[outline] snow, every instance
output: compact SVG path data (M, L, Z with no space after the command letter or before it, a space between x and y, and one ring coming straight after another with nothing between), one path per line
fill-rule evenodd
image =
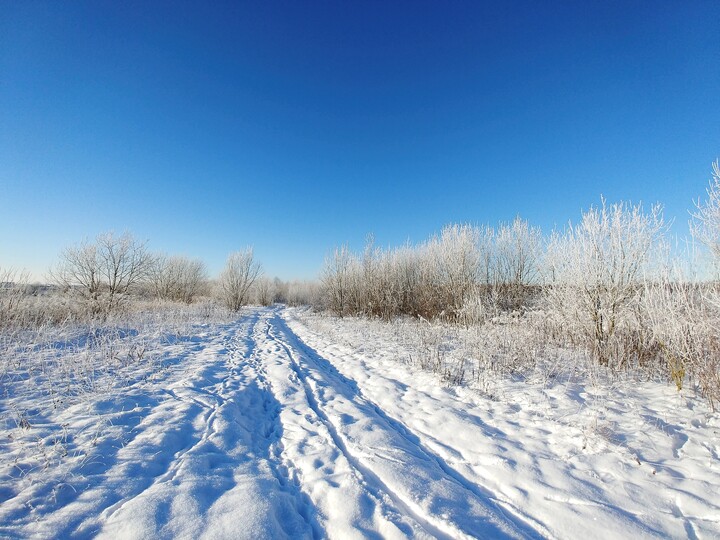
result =
M655 382L618 384L601 396L596 386L575 381L545 383L498 380L493 399L471 385L451 387L407 364L408 346L386 323L321 317L304 310L278 307L249 309L237 321L189 326L183 335L148 334L147 328L121 335L127 349L143 336L144 358L98 374L85 393L55 395L53 381L79 380L78 365L89 360L81 348L53 348L56 359L50 362L46 347L17 353L22 361L7 358L0 382L0 413L5 422L0 448L0 537L207 538L456 538L479 537L522 538L719 537L720 509L716 490L720 483L720 422L700 399ZM49 365L63 368L76 378L56 379ZM46 369L28 369L22 362L37 363Z

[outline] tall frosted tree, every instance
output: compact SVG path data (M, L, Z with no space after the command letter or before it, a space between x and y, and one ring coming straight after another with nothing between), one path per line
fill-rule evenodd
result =
M219 281L219 285L220 299L229 310L237 311L248 302L251 288L255 282L262 274L262 267L259 261L255 260L252 247L244 250L232 253L228 257L225 267L220 276Z

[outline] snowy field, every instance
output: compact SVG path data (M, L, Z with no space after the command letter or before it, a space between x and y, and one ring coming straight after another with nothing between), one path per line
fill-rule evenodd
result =
M617 381L609 388L570 379L494 381L491 394L473 384L451 386L409 364L413 345L390 324L323 317L301 310L277 307L247 310L237 322L206 322L160 331L155 327L115 329L111 340L79 334L18 349L6 346L0 368L0 537L17 538L407 538L641 538L646 537L713 538L720 537L720 422L702 399L657 382Z

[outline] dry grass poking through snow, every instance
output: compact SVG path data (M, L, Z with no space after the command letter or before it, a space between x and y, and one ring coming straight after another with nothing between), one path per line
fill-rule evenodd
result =
M717 537L720 533L720 511L715 494L720 481L720 419L702 395L687 386L681 391L661 377L638 371L613 371L575 353L552 346L540 340L527 324L508 319L469 329L408 319L388 323L362 318L338 318L309 311L295 311L291 327L306 342L364 388L379 388L378 401L393 404L395 416L419 432L445 431L447 436L435 441L438 450L467 474L502 494L517 507L532 508L533 516L543 516L563 538L577 534L561 528L586 512L590 521L593 507L614 514L606 529L599 528L591 537L612 537L630 523L641 524L647 536ZM455 402L452 415L466 414L468 421L439 427L450 419L437 411L428 417L420 401L413 401L422 387L434 403ZM381 366L383 378L365 375L365 366ZM387 384L386 380L413 381L413 392L402 384Z
M143 386L160 383L189 349L196 345L196 335L206 325L230 320L230 315L210 304L185 305L168 303L136 304L133 310L113 316L101 324L94 321L53 323L25 326L10 326L0 329L0 478L0 499L9 499L11 487L46 481L49 475L56 479L55 484L48 487L47 498L55 499L59 491L69 484L61 472L89 459L102 459L102 452L90 452L108 431L123 431L123 427L108 424L100 414L86 414L84 403L105 397L109 403L119 399L131 409L134 402L125 389L132 387L134 392Z

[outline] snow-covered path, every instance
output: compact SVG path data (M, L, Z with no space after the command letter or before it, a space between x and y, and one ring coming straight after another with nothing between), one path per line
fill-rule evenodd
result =
M288 477L280 458L282 429L278 414L281 408L261 368L264 361L260 356L253 337L261 316L256 314L235 324L219 328L216 333L204 336L197 349L179 362L169 380L149 388L130 388L120 396L98 400L80 414L87 419L101 415L105 422L121 430L113 437L111 433L92 443L91 459L82 461L64 475L71 479L59 493L43 493L43 484L34 484L0 506L0 535L50 537L86 537L98 535L114 538L200 537L204 535L218 537L276 538L286 536L311 536L321 531L309 501Z
M315 447L313 453L321 458L308 463L295 448L288 447L287 456L295 465L301 478L317 475L315 469L328 463L334 464L327 472L347 484L351 491L344 496L345 506L355 506L355 515L338 515L338 506L324 496L326 479L322 477L303 482L323 521L340 528L333 532L349 534L352 529L369 531L375 529L387 536L395 530L403 535L428 533L435 537L537 537L537 532L516 516L502 511L492 498L447 465L442 458L432 452L405 426L364 395L356 382L341 375L334 366L302 342L287 326L283 319L275 315L266 320L266 338L261 340L270 352L273 385L278 385L282 399L292 395L288 415L280 414L284 424L300 435L302 449L308 443ZM333 470L340 463L342 471Z
M527 441L512 440L471 411L478 404L454 400L446 388L435 393L413 383L413 374L396 365L383 365L323 340L282 308L257 309L235 323L214 327L196 340L194 348L178 360L165 379L155 384L131 386L113 397L103 396L64 413L69 423L102 422L113 429L73 441L88 457L72 460L62 477L0 491L0 537L206 538L350 538L463 537L501 538L572 537L581 531L585 537L655 536L684 531L695 537L697 529L679 513L673 525L657 526L654 514L606 503L592 487L571 477L562 457L550 456L543 450L554 435L526 421ZM714 506L699 530L713 530ZM708 513L704 502L690 510Z
M39 482L8 498L0 507L0 534L8 536L142 538L181 537L275 538L288 537L452 537L475 536L514 537L535 535L535 531L522 520L501 510L488 496L449 467L404 426L363 395L360 388L300 341L283 320L279 309L265 309L202 338L198 349L185 357L168 380L149 389L128 389L125 395L93 401L81 417L102 417L126 436L93 440L95 459L78 462L64 477L77 480L51 492Z

